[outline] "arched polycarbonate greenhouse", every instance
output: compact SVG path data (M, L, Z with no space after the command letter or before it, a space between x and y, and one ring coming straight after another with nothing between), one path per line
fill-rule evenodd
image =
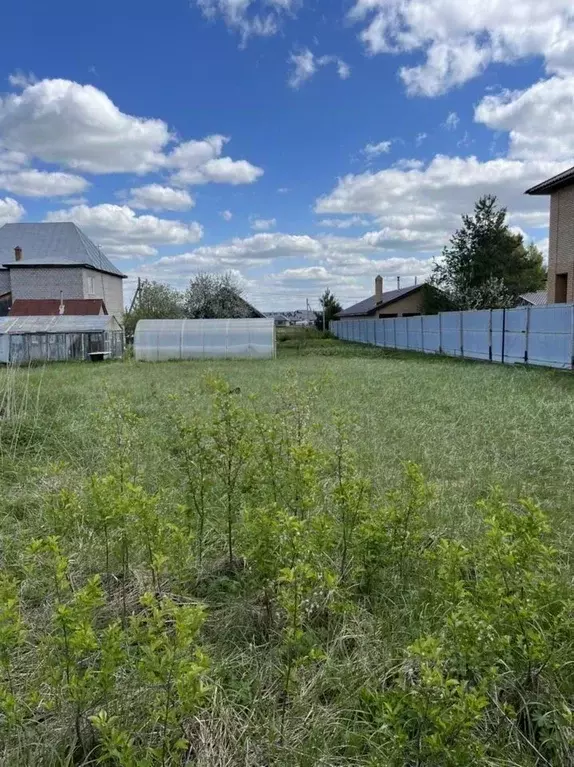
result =
M161 361L172 360L249 358L266 359L274 358L276 353L275 338L275 327L273 319L210 319L194 320L184 319L182 320L140 320L136 326L134 341L135 358L139 361Z

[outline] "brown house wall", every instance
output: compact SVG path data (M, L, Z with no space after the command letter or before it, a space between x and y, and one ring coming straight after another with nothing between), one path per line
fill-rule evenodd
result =
M372 314L367 317L363 316L346 316L341 319L348 320L357 320L371 318L383 318L391 316L402 316L405 314L423 314L423 304L421 291L417 291L398 300L379 310L376 314Z
M568 284L566 302L574 302L574 185L557 191L551 195L550 208L550 218L548 284L548 303L556 303L556 274L567 274Z

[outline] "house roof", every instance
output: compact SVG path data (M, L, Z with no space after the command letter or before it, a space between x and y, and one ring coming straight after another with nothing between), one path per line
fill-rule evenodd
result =
M546 195L566 186L574 185L574 167L572 167L559 174L526 190L525 194L532 195Z
M545 290L543 291L531 292L520 295L519 298L525 302L533 306L546 306L548 302L547 299L547 291Z
M51 333L85 333L111 331L120 331L121 327L115 318L109 315L102 315L98 316L48 316L4 317L0 318L0 334Z
M0 228L0 264L8 268L23 268L37 266L51 266L68 267L80 265L120 277L125 277L92 241L72 222L59 222L57 223L20 223L6 224ZM22 248L22 261L16 261L14 250L18 246Z
M108 315L103 299L64 299L62 302L64 306L64 311L60 314L60 300L56 299L16 299L11 308L9 314L10 317L22 316L60 316L64 315L71 316L96 316L102 313Z
M376 294L338 313L337 317L342 318L348 316L367 316L375 311L395 302L400 299L412 293L421 289L423 285L418 285L390 291L387 291L382 294L382 300L377 303L376 298Z

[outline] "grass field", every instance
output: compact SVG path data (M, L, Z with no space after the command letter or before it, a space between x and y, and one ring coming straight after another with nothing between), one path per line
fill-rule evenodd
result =
M28 386L26 430L34 429L27 451L19 447L15 483L19 487L23 470L62 460L69 464L68 471L84 473L99 452L89 428L95 414L110 397L120 396L131 402L144 418L140 427L151 452L140 456L150 477L157 474L159 461L153 437L160 429L169 395L192 391L201 399L201 380L208 373L223 376L246 397L253 394L268 404L278 397L278 390L288 382L299 381L302 386L318 383L319 393L314 404L317 419L328 419L335 410L345 412L353 424L351 438L366 473L382 488L394 487L404 461L417 461L426 476L437 486L445 522L460 527L473 513L474 503L491 485L500 485L510 497L534 496L557 521L571 521L574 480L574 376L545 370L514 368L413 355L400 356L360 345L313 337L301 343L299 339L279 344L278 360L262 362L178 363L153 364L57 365L18 372L19 384ZM3 451L10 453L10 442L4 437Z
M5 728L1 764L10 765L193 765L456 765L571 764L572 732L570 671L556 683L554 657L567 657L574 644L568 562L574 530L574 377L556 372L396 354L326 338L283 335L274 361L70 364L0 372L0 479L2 486L0 605L0 729ZM464 571L484 572L484 586L457 586L456 616L478 637L489 609L492 635L511 637L524 655L509 657L508 640L496 650L506 670L491 681L496 660L483 673L466 657L467 683L446 681L461 676L460 660L442 660L442 647L452 646L452 592L435 604L432 589L446 577L432 551L439 538ZM495 529L506 524L513 532L484 538L485 516L476 506L497 486L510 503L530 496L548 515L561 555L541 547L545 524L535 516L519 529L498 502L489 501ZM500 584L490 563L508 543L516 589ZM529 607L517 623L498 627L524 598ZM207 528L198 528L198 486L206 495ZM117 647L99 633L117 616ZM551 712L541 725L523 699ZM533 625L554 649L547 652L524 624ZM93 719L102 708L116 717L115 724ZM149 659L159 656L170 658L169 674ZM81 590L96 575L101 594ZM546 614L551 592L563 607ZM413 667L421 673L414 698ZM464 542L470 553L447 548ZM418 646L421 635L438 643ZM207 468L199 466L201 453L209 456ZM206 617L192 612L203 602ZM135 700L127 714L122 699ZM195 555L205 536L205 552Z

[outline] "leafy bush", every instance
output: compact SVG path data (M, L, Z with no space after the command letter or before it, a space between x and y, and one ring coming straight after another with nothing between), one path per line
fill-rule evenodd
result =
M320 385L289 383L271 403L262 404L221 379L207 378L208 407L192 393L172 397L162 411L163 429L156 437L167 465L158 481L140 467L140 423L146 418L145 405L114 398L93 419L93 438L103 449L79 487L53 481L65 469L54 465L38 506L12 523L13 537L0 574L0 736L2 763L24 765L278 765L358 764L413 765L569 764L574 737L571 709L574 686L570 660L574 643L573 600L566 568L543 512L529 500L511 505L495 490L480 503L481 529L475 537L458 540L433 525L435 496L418 466L406 463L403 484L382 496L365 476L350 446L353 424L338 414L318 423L314 416Z

